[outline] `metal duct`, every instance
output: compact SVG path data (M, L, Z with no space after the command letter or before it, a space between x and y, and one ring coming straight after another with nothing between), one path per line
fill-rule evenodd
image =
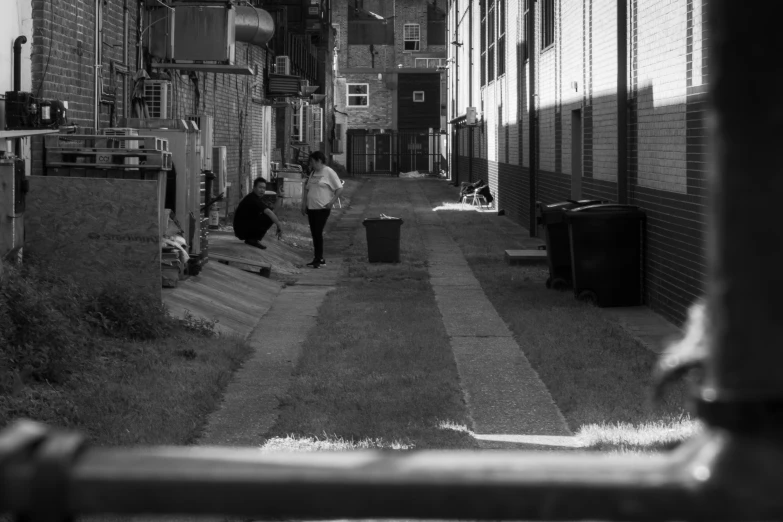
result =
M272 17L267 11L247 6L237 6L235 20L235 35L236 41L249 43L261 46L264 46L274 36L274 22Z

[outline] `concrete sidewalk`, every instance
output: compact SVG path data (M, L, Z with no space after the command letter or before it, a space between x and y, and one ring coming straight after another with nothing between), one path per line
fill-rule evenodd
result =
M625 332L643 346L655 353L661 353L673 340L681 337L684 333L680 328L645 306L606 308L602 309L606 318L623 328ZM497 215L497 210L490 211L482 210L478 211L466 206L466 212L473 212L477 218L483 221L487 234L492 234L503 238L508 249L536 249L545 243L543 238L530 236L529 230L507 217ZM424 179L419 182L431 185L440 185L438 192L443 194L445 200L455 199L458 189L441 180ZM434 208L440 202L430 201Z
M422 235L428 254L430 280L454 354L467 404L473 423L472 429L482 449L536 449L574 447L576 443L563 417L546 387L530 364L508 328L486 296L459 248L443 226L437 213L432 211L433 206L421 190L421 183L407 182L403 186L414 209L417 228ZM465 305L465 295L469 295L469 306Z
M342 268L342 253L351 238L343 231L355 229L364 209L358 200L353 206L336 211L327 223L325 249L326 265L319 269L303 271L294 284L285 286L249 335L248 340L253 349L253 355L235 375L227 389L219 409L210 416L204 432L198 443L202 445L241 446L261 446L277 418L278 398L286 392L303 343L311 328L315 325L319 309L327 294L336 287ZM350 198L361 187L360 183L346 188L345 197Z

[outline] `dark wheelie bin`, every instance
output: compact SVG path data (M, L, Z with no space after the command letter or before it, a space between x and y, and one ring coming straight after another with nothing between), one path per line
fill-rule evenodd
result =
M581 207L566 211L565 216L569 229L572 263L572 276L575 296L579 299L592 302L602 307L642 305L643 277L643 248L645 213L636 206L616 204L600 204Z
M576 208L603 203L601 200L568 200L551 204L539 203L540 224L545 227L545 241L550 275L546 282L547 288L562 289L570 287L572 282L571 254L567 223L565 222L564 211Z
M366 229L366 235L368 247L368 259L370 263L379 262L392 263L396 263L400 261L400 231L403 220L399 218L387 217L381 217L377 218L367 218L362 221Z

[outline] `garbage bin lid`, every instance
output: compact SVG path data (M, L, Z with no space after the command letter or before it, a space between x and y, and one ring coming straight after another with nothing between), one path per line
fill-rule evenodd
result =
M564 219L563 212L572 209L585 206L590 206L605 203L605 200L592 200L587 199L583 200L569 200L548 204L539 203L541 213L543 220L542 224L546 225L550 225L562 222Z
M592 217L620 217L625 218L644 217L645 213L637 206L633 205L610 203L597 204L579 207L564 211L567 218L578 218L587 216Z
M366 226L367 223L390 222L394 222L397 223L398 221L401 226L404 222L401 218L382 215L384 217L375 217L365 218L362 224Z

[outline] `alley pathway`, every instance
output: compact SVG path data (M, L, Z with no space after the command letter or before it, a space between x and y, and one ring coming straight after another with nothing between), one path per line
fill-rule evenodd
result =
M441 182L444 197L439 201L430 201L422 190L422 183L438 183L431 181L401 180L400 184L412 206L427 252L430 280L459 371L462 386L473 423L472 429L484 449L549 446L558 447L575 445L565 420L545 386L529 363L510 331L484 293L457 244L446 231L437 212L432 210L440 203L453 198L454 189Z

